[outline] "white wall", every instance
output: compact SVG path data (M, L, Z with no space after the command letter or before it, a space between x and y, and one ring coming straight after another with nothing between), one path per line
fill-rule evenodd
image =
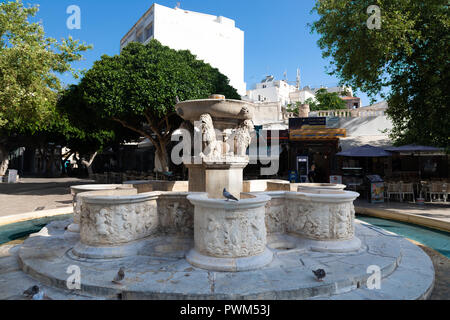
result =
M263 125L267 123L270 123L282 120L281 105L279 102L270 102L268 103L261 103L255 104L254 109L254 114L253 123L256 125Z
M219 17L192 12L179 9L173 9L155 4L155 14L154 25L155 39L159 40L162 44L177 50L184 50L188 49L200 59L218 69L230 79L230 85L237 89L240 95L245 95L246 91L246 85L244 81L244 32L236 27L234 21L223 17Z
M387 116L370 116L368 117L358 117L340 118L340 128L344 128L347 129L347 136L368 136L385 135L381 132L386 129L392 129L392 123Z
M299 90L301 91L297 91L290 93L290 97L291 103L300 102L303 104L307 99L311 98L315 101L316 100L315 96L312 92L305 90Z
M256 102L260 101L269 102L279 102L283 105L289 104L291 100L290 95L295 89L295 87L282 80L266 82L256 84L256 88L252 90L247 91L248 98Z
M235 27L235 21L224 17L193 12L181 9L174 9L156 4L154 4L150 10L144 15L121 41L121 50L131 41L137 41L147 43L151 38L138 39L137 34L141 30L145 33L145 29L149 24L153 23L153 38L158 40L164 45L176 50L190 50L198 59L203 60L207 63L216 68L230 79L230 85L237 89L238 93L242 96L246 94L246 84L244 81L244 32Z

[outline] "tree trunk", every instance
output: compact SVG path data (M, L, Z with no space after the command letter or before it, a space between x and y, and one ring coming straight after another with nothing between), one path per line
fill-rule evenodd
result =
M82 162L83 165L85 165L88 171L89 178L90 177L91 177L93 173L92 165L98 153L96 151L91 157L89 160L89 162L83 159Z
M155 146L156 150L155 155L155 157L158 157L159 165L160 163L160 168L156 165L157 161L155 158L155 171L160 172L168 172L169 170L169 156L167 152L165 144L162 142L160 142L160 146Z
M132 130L149 139L152 143L156 149L155 156L155 172L169 172L169 156L167 150L167 144L170 139L170 135L166 134L165 138L160 134L160 130L153 126L151 119L146 114L146 117L152 131L156 134L157 138L153 138L149 133L141 129L136 128L117 118L113 118L111 119L119 123L124 127ZM168 122L168 115L164 118L167 124L166 132L170 132L170 126ZM159 162L159 169L157 163Z
M6 148L2 145L0 145L0 176L1 176L5 175L9 165L9 154Z

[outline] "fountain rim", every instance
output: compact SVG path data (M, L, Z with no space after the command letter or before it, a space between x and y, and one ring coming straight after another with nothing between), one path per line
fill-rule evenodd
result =
M147 201L152 200L157 200L161 196L162 192L160 191L154 191L150 192L142 193L137 193L133 195L101 195L89 194L89 191L85 194L81 194L79 195L85 203L90 204L99 204L114 205L132 203L138 203Z
M271 198L269 195L248 193L241 193L253 197L251 198L240 199L239 201L228 201L224 199L217 199L209 198L207 193L201 192L203 193L191 193L187 196L187 200L188 200L195 206L217 209L234 210L245 209L258 208L271 200Z
M122 184L85 184L87 185L70 186L71 191L74 192L78 193L83 192L96 191L115 190L119 188L125 188L127 187Z
M359 193L351 191L340 190L320 189L320 190L316 189L311 192L292 192L286 191L285 195L287 199L301 199L308 200L312 202L327 202L336 203L352 201L356 200L360 195ZM318 191L322 191L325 193L313 193Z
M298 188L316 190L322 190L320 189L327 190L344 190L346 187L347 186L343 184L323 183L301 183L297 184Z
M182 101L177 103L176 106L178 105L190 103L194 102L198 103L199 102L214 102L218 103L227 102L235 102L239 104L247 104L251 105L255 103L243 100L231 99L215 99L207 98L205 99L198 99L188 100Z

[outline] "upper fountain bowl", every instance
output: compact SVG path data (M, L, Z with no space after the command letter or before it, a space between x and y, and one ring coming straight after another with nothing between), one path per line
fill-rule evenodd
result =
M254 113L254 107L252 103L246 101L227 99L221 95L212 95L209 99L191 100L181 102L175 105L175 109L178 115L184 119L193 122L199 120L201 115L205 114L209 114L212 118L216 127L219 129L226 129L235 127L240 122L253 119Z

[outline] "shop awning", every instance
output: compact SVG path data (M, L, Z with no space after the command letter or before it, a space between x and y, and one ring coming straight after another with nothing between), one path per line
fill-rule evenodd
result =
M369 145L364 145L364 146L352 148L352 149L342 152L336 154L337 156L350 157L388 157L392 155L391 153L386 151L381 148L376 147Z

